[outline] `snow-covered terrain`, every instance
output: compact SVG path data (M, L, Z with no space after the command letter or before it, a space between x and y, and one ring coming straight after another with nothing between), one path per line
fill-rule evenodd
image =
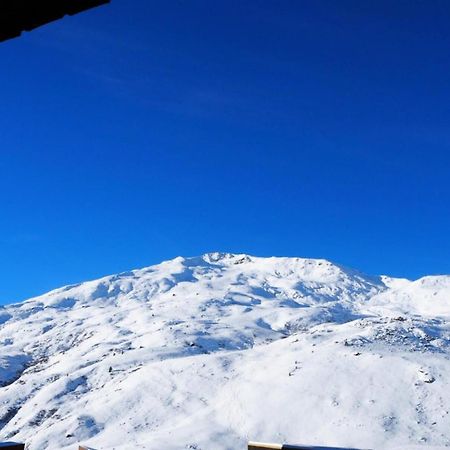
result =
M28 442L31 450L75 448L78 441L98 449L232 450L245 449L247 439L253 440L378 449L412 446L450 447L450 276L426 277L416 281L370 276L321 260L293 258L264 258L216 253L193 258L177 258L158 265L63 288L25 302L0 308L0 438Z

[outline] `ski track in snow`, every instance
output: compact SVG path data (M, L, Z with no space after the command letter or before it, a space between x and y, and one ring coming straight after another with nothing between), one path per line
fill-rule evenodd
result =
M450 276L425 277L415 281L370 276L321 260L293 258L260 258L243 255L214 253L192 258L177 258L154 266L59 289L24 302L0 308L0 426L3 439L28 442L30 450L75 449L78 442L100 449L233 450L246 448L246 440L253 440L364 448L439 448L450 446Z

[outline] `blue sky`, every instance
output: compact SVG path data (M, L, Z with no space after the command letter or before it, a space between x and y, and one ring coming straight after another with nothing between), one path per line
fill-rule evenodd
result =
M450 273L450 82L450 5L444 1L234 1L113 1L110 5L55 23L0 45L0 118L0 252L0 303L12 302L64 285L158 262L179 255L194 255L216 250L265 255L322 257L375 274L383 273L414 278L427 274Z

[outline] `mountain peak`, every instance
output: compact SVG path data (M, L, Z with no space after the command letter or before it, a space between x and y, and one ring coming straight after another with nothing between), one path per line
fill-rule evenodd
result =
M285 414L287 403L295 417L304 417L304 404L314 424L340 411L365 426L353 429L372 442L375 436L385 436L374 424L394 415L398 404L388 398L379 403L372 403L371 393L389 391L392 398L405 387L405 380L418 372L404 398L413 398L422 385L439 378L437 367L445 367L450 346L447 324L450 314L448 277L428 277L414 282L369 276L322 259L263 257L215 252L196 257L180 257L155 265L58 289L22 303L3 307L0 318L0 425L4 436L28 440L31 449L72 448L80 439L98 448L131 448L121 441L122 435L132 436L132 446L144 448L216 448L222 450L243 446L248 433L275 426L278 431L292 422L286 433L295 438L298 427L309 437L312 429ZM415 417L406 416L405 428L396 431L402 438L418 427ZM381 357L400 374L400 381L386 372ZM348 390L349 380L359 377L360 394ZM432 412L434 407L425 391L417 394ZM345 436L337 420L329 425L337 436ZM171 447L166 439L172 432L176 438ZM439 321L430 317L429 311L440 313ZM443 421L437 426L444 431L450 423ZM383 439L378 448L387 448ZM275 420L271 411L278 411Z

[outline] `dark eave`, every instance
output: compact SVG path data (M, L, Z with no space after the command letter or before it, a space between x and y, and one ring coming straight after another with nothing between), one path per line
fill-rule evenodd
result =
M0 0L0 42L9 39L20 36L23 31L29 31L33 29L59 19L67 15L73 15L92 8L108 3L111 0Z

